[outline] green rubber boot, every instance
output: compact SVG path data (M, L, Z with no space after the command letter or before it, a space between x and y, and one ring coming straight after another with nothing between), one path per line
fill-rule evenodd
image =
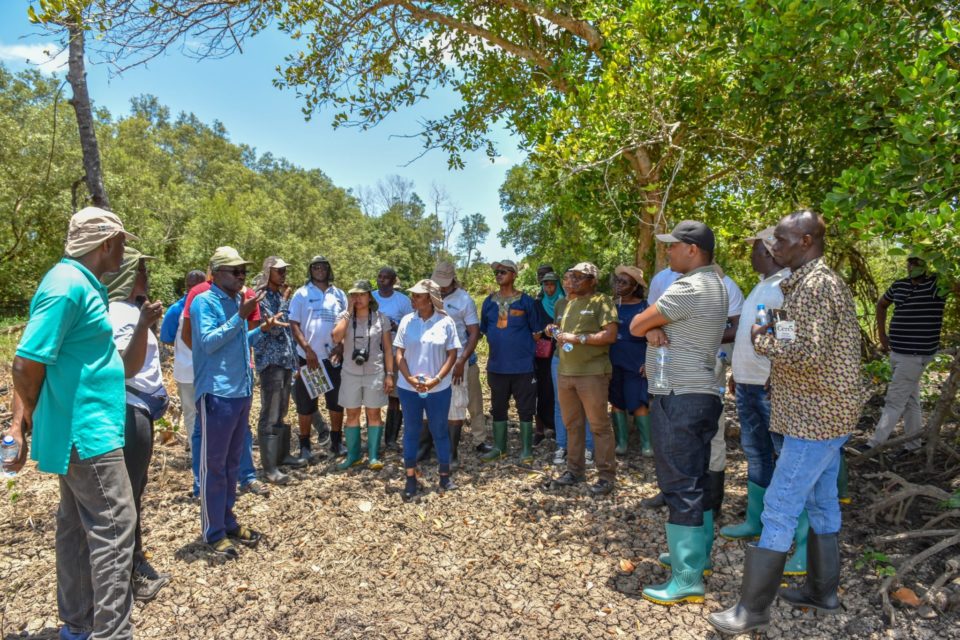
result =
M714 519L712 510L704 512L704 520L703 524L705 552L705 561L703 571L703 576L706 577L712 575L712 547L715 539L714 528ZM671 557L669 553L664 553L659 556L658 561L661 566L668 569L672 569L671 562Z
M840 454L841 458L837 482L839 503L843 504L851 504L852 501L848 494L848 469L843 450Z
M634 416L634 424L640 435L642 446L642 453L643 457L652 457L653 455L652 443L650 433L650 415L642 415L640 416Z
M379 452L381 437L383 430L383 426L368 426L368 468L375 470L383 469L383 463L379 458Z
M706 553L706 559L703 565L703 577L713 575L713 561L710 556L713 554L713 541L715 537L713 531L713 511L703 511L703 548ZM664 569L672 569L669 553L661 553L657 560Z
M494 448L489 452L481 457L481 461L485 463L499 460L505 457L507 452L507 421L493 421L492 426L494 441Z
M807 511L805 510L800 514L795 535L795 549L793 555L788 558L784 568L783 574L790 576L802 576L807 574L807 542L809 531L809 523Z
M668 582L646 587L642 590L642 598L655 603L669 606L685 602L700 603L704 601L703 573L707 557L705 553L706 546L704 538L705 526L684 526L667 523L666 528L667 538L670 555L675 561L675 566L671 570L671 577Z
M362 463L361 440L361 429L359 425L356 426L345 426L343 430L347 444L347 454L345 460L337 465L337 469L341 471Z
M624 412L615 412L612 414L613 422L613 427L616 445L615 450L615 455L625 455L628 449L629 427L627 422L628 418Z
M720 529L720 535L727 539L734 540L747 539L751 540L759 537L762 530L761 517L766 489L748 481L747 488L747 499L746 520L742 523L734 525L728 525Z
M520 422L521 450L519 460L521 464L532 464L534 456L533 451L534 430L533 423L529 422Z

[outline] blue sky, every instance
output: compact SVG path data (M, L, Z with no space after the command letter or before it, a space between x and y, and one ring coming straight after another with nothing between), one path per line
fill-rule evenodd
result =
M391 116L372 130L332 129L330 112L318 112L309 123L303 119L300 102L293 91L275 89L271 83L285 54L293 51L291 41L282 34L270 31L244 43L244 52L224 59L198 61L182 56L177 48L155 60L114 77L105 66L88 64L88 81L93 102L116 116L129 114L129 98L142 94L153 94L174 113L192 112L207 124L219 119L226 127L232 141L255 147L260 154L268 151L304 167L321 169L340 187L355 189L374 186L380 179L395 174L414 181L417 193L426 201L432 183L444 187L463 214L484 213L492 231L481 251L486 259L517 258L512 247L502 248L496 234L504 225L497 192L509 167L524 158L511 136L503 130L496 139L501 157L493 163L482 153L467 154L465 170L449 171L444 153L434 150L405 167L422 152L419 140L397 137L416 133L421 119L446 113L457 104L450 95L440 95ZM30 24L26 16L27 0L4 0L0 5L0 61L14 71L39 64L44 72L65 76L65 56L51 62L42 52L59 50L55 38Z

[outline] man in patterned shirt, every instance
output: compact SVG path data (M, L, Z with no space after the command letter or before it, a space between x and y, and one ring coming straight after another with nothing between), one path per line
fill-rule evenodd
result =
M765 497L760 542L747 548L740 601L729 609L709 616L710 623L724 634L738 634L767 625L799 516L806 505L809 521L807 582L800 589L786 588L779 591L780 598L797 607L811 608L830 613L838 611L839 559L838 534L841 524L837 482L843 446L858 422L863 396L859 382L860 336L852 295L843 280L823 261L825 226L822 217L807 209L783 217L776 229L772 252L776 261L794 272L780 283L785 302L780 320L767 326L755 325L750 332L757 353L771 360L771 431L785 436L782 450Z

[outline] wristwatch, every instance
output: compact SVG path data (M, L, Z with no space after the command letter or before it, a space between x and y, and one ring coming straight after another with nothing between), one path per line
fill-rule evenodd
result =
M586 344L587 340L587 335L585 334L579 334L578 339L581 345L582 345Z

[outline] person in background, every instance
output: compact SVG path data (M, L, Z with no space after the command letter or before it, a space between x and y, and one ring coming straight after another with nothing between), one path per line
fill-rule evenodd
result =
M413 311L410 298L396 288L397 280L397 273L392 267L384 266L379 271L377 277L377 290L373 292L373 296L378 305L379 310L389 318L391 326L391 334L394 339L401 319ZM402 428L403 418L395 384L394 388L388 397L388 405L384 428L384 445L386 449L400 445L398 438Z
M635 425L641 438L642 456L651 457L649 404L646 378L643 373L646 353L646 339L633 336L629 329L632 319L648 307L644 293L645 284L642 269L633 266L621 265L615 269L614 289L619 323L617 339L610 347L610 358L612 366L612 374L610 383L609 400L611 404L617 455L625 455L628 450L630 423Z
M552 363L556 345L554 340L547 336L541 336L536 340L535 353L535 370L537 381L537 406L535 418L535 427L534 446L538 445L545 437L545 430L556 431L554 412L556 401L556 395L551 373ZM549 265L541 265L537 272L540 289L535 299L539 305L539 309L543 323L553 323L555 315L555 305L564 295L557 276ZM543 272L546 267L549 271Z
M451 445L452 466L455 471L459 464L458 449L469 402L468 378L471 360L480 336L479 321L475 304L469 293L459 286L454 265L442 260L435 267L430 279L438 285L443 300L444 310L456 325L458 338L462 346L458 353L452 373L451 400L448 422ZM424 460L432 447L432 436L428 429L421 432L420 449L418 453L418 462Z
M557 466L566 464L567 457L568 437L567 430L563 420L558 394L556 393L558 378L558 371L560 360L560 351L557 347L555 338L551 337L554 342L554 351L551 360L551 380L555 391L554 412L554 421L557 447L551 464ZM568 270L563 274L562 285L563 296L554 303L553 323L563 315L563 309L568 302L576 297L572 274L572 270ZM585 436L585 466L592 466L594 462L594 446L593 435L588 419L584 427Z
M267 482L283 485L289 483L290 477L279 469L280 465L301 468L309 464L306 460L290 455L291 427L285 421L288 410L296 364L293 336L287 320L291 290L286 283L287 270L290 265L278 256L269 256L264 260L260 278L264 296L259 307L263 318L278 317L271 330L262 332L262 337L254 347L255 366L260 380L261 405L257 431L258 435L261 465Z
M714 540L713 499L709 478L710 444L716 433L723 404L716 382L715 363L727 320L728 302L727 290L713 263L716 236L706 224L694 221L682 221L668 234L657 234L658 241L669 243L667 251L671 270L683 274L650 307L632 319L631 334L648 339L645 370L651 383L651 433L657 480L669 509L666 531L669 553L661 555L660 562L672 570L668 582L646 586L641 597L658 604L671 605L686 602L702 602L704 597L703 573L710 570L709 560ZM658 356L661 346L670 353L664 364Z
M384 466L379 457L382 426L381 408L387 405L387 399L394 386L394 361L389 319L378 311L378 305L372 295L372 287L367 280L358 280L348 292L348 308L339 315L332 333L333 341L344 344L345 357L339 400L346 412L345 433L347 444L347 457L337 468L343 470L362 463L360 413L364 410L367 424L368 466L376 471Z
M746 521L720 528L720 536L729 539L756 539L762 531L761 517L764 497L773 474L776 456L782 447L783 436L770 432L770 403L769 394L770 360L756 353L750 338L750 322L741 322L733 348L731 385L735 394L741 430L741 443L748 465ZM783 297L779 284L790 274L790 268L781 268L770 252L774 242L774 227L770 226L745 240L752 244L751 263L754 271L761 275L761 280L747 296L744 307L746 313L753 313L761 303L769 314L783 306ZM805 509L800 516L794 538L796 550L784 567L784 575L804 575L806 571L806 544L809 527Z
M137 517L132 572L134 599L150 602L170 579L169 575L158 573L147 560L143 550L142 531L142 498L148 479L149 466L153 451L154 422L165 414L169 399L163 384L157 340L151 328L163 313L160 301L148 302L149 289L146 260L151 258L130 247L126 247L119 272L106 274L102 279L110 300L109 311L116 346L123 360L126 379L126 403L124 459L131 485Z
M510 398L514 399L519 416L521 445L520 462L526 464L533 461L533 416L536 411L537 384L534 369L535 337L544 329L537 306L532 298L514 287L518 267L512 260L493 262L492 267L499 290L486 298L481 306L480 330L486 337L489 347L487 366L487 376L491 394L491 413L493 421L494 445L492 450L480 458L484 462L493 462L507 455L508 410Z
M589 489L594 496L608 495L614 489L617 465L615 454L615 441L607 408L611 371L609 346L616 341L618 320L615 306L610 296L596 292L599 274L596 265L583 261L571 269L571 297L564 305L556 323L549 327L561 350L558 372L557 394L568 438L567 471L547 484L549 488L569 487L584 481L586 464L585 455L585 428L588 420L596 445L596 463L599 479ZM565 350L565 344L573 347Z
M316 255L308 264L308 281L293 294L288 313L298 358L298 368L305 366L314 370L323 365L334 388L323 394L331 422L330 449L335 457L347 453L342 444L343 408L338 402L343 352L343 344L335 344L332 338L332 330L337 318L347 307L346 293L333 285L334 275L330 263L324 256ZM314 415L319 409L318 398L311 398L300 376L296 376L294 387L294 398L297 409L299 424L301 457L314 464L319 460L311 453L310 434Z
M239 465L238 480L241 492L248 493L262 497L269 497L269 488L258 480L253 460L253 437L248 424L244 436L244 442ZM212 283L212 271L208 271L207 279L189 290L185 303L180 334L185 345L192 350L191 305L196 296L210 290ZM191 442L191 449L193 480L192 495L196 498L200 497L201 433L195 427ZM249 330L259 327L261 319L259 307L255 307L247 320ZM246 301L255 297L254 290L243 286L240 293ZM249 360L250 369L255 366L252 356ZM218 247L215 253L224 247Z
M918 450L921 446L922 418L920 400L920 384L923 373L938 351L946 298L941 292L938 277L928 274L925 261L917 256L910 256L907 261L908 277L895 281L879 299L876 306L876 325L881 347L890 353L889 359L892 373L880 419L866 445L855 447L858 452L863 453L886 442L902 417L905 434L918 436L904 445L905 452ZM887 326L887 311L892 304L894 309L888 335Z
M451 397L451 373L461 347L454 323L445 313L439 287L431 280L422 280L409 289L415 311L404 317L399 326L393 346L397 349L398 385L400 399L407 422L403 438L403 456L406 475L403 501L412 501L421 490L417 480L416 458L419 444L419 432L423 427L424 416L433 436L437 452L440 492L456 489L450 477L450 444L447 424Z
M181 329L187 294L192 288L206 280L206 274L200 270L192 270L186 274L184 282L184 295L167 309L162 322L159 340L163 343L174 347L173 377L176 382L181 409L181 422L186 438L186 449L190 451L196 420L195 398L193 380L192 354L190 348L185 344L181 335Z
M114 213L88 206L70 218L64 257L45 274L31 302L29 318L13 358L12 372L14 388L12 418L8 434L18 443L19 455L6 469L19 472L30 455L41 472L59 474L59 502L55 540L57 599L61 639L110 638L133 639L131 574L137 517L135 502L123 454L125 419L124 362L116 348L108 312L108 294L98 278L120 269L127 240L137 241Z
M823 218L811 210L801 210L784 217L776 227L771 253L778 264L790 268L793 273L779 284L785 298L780 321L751 327L751 337L756 353L771 361L771 431L784 436L783 446L764 499L760 543L747 546L740 597L732 608L711 614L707 620L723 634L741 634L768 624L771 605L776 597L795 607L829 613L839 612L840 553L838 536L841 525L837 480L843 446L858 423L864 397L860 382L860 332L853 296L841 277L823 261L825 229ZM807 544L807 579L801 588L778 588L801 512L807 508L810 528Z

